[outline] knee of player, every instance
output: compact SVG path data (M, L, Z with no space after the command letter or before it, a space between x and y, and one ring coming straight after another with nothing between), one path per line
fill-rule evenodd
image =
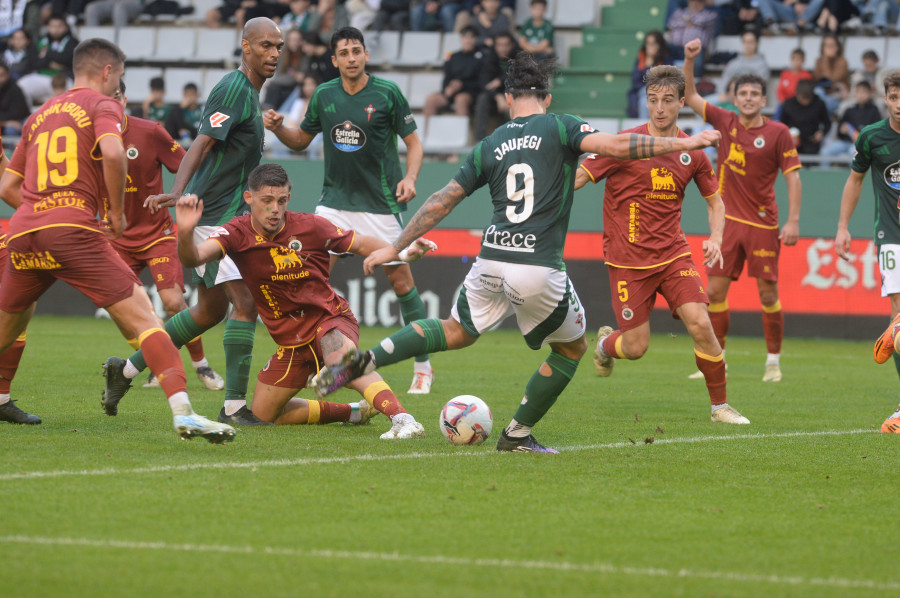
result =
M774 306L778 301L778 295L777 290L761 290L759 294L761 305L768 307Z
M622 343L622 351L627 359L632 360L636 360L642 358L649 348L649 338L645 339L641 338L641 339L632 340Z

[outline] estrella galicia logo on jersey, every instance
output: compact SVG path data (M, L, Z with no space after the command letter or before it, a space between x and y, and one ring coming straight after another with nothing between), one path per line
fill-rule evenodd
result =
M690 164L692 162L692 158L690 154L686 152L682 152L679 157L679 160L681 164L686 166Z
M363 130L349 121L346 121L332 128L331 133L331 140L335 147L341 151L346 152L353 152L359 150L365 145L366 137Z
M900 190L900 160L888 166L884 172L884 180L890 187L896 190Z
M231 116L218 112L217 112L209 117L209 121L212 128L221 128L223 124Z
M133 160L137 158L139 154L138 149L133 145L129 145L126 151L126 155L129 160Z

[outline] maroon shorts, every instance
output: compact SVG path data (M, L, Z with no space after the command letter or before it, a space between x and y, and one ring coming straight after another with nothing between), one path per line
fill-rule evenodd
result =
M647 269L634 269L614 267L608 268L613 308L619 329L625 331L633 329L648 321L658 293L665 298L672 312L673 317L677 318L676 308L687 303L710 303L699 274L690 256L684 256L664 265Z
M293 347L279 347L258 375L258 382L275 387L300 389L306 387L309 376L316 373L324 364L323 357L320 346L320 340L327 333L336 329L352 341L354 345L358 345L359 331L359 325L352 313L348 311L341 314L327 318L322 320L317 328L316 337L309 344Z
M724 276L736 281L740 276L746 260L748 276L756 278L776 282L778 278L778 260L781 245L778 229L767 229L749 225L726 218L722 251L724 263L723 267L707 266L706 271L708 276Z
M2 284L3 278L5 273L8 256L8 250L6 246L6 241L0 241L0 284Z
M149 267L153 281L158 289L166 289L178 286L184 292L183 270L177 252L177 245L175 239L166 239L155 244L145 250L138 252L132 252L121 249L116 250L137 277L144 268Z
M16 314L25 310L33 303L58 279L66 282L82 293L98 307L108 307L133 295L134 287L138 280L102 234L78 227L64 226L39 230L16 237L7 243L9 254L0 294L0 310Z

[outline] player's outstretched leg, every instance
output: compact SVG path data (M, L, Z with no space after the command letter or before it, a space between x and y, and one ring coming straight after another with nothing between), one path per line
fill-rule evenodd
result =
M414 376L407 394L429 394L434 378L433 368L430 363L429 355L427 352L415 356L414 365ZM396 295L400 306L402 321L406 324L419 320L425 319L427 314L424 304L415 286L405 295Z
M348 386L364 395L364 399L361 403L371 404L375 410L382 413L388 417L392 424L391 428L379 437L385 440L399 440L425 437L424 427L410 414L405 409L387 383L376 373L369 373L352 381Z
M621 354L620 348L616 346L618 341L621 337L621 331L614 331L612 327L608 326L603 326L598 331L598 341L593 356L593 360L598 374L602 377L607 377L611 375L615 362L614 356L618 358Z
M19 365L26 344L25 333L22 333L10 347L0 355L0 421L21 424L36 425L42 422L40 417L26 412L17 407L10 398L11 384Z

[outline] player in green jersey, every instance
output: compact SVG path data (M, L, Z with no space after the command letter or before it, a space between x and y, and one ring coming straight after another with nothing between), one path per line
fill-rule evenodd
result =
M242 61L239 68L225 76L213 89L204 110L198 135L180 165L170 193L148 197L144 204L152 212L172 206L183 193L195 194L203 198L206 208L196 232L198 244L245 208L243 197L249 174L260 163L264 131L259 103L259 91L266 79L273 77L284 44L282 33L274 22L265 17L248 20L243 30L241 43ZM165 329L179 348L226 318L229 302L233 307L224 334L226 369L225 403L218 417L220 422L247 425L264 425L245 405L257 315L254 300L233 262L224 260L195 269L194 279L198 290L198 304L169 318ZM116 357L109 358L105 364L107 379L103 402L108 412L117 408L118 402L130 387L130 380L146 367L143 354L139 351L126 361Z
M895 350L900 330L900 220L898 214L900 191L900 70L895 70L884 76L884 89L888 118L865 127L856 140L856 151L842 195L840 213L835 242L835 251L842 259L849 260L851 236L848 229L850 219L859 201L866 172L871 168L873 172L873 186L876 202L874 236L879 256L879 265L882 282L882 295L890 299L892 323L875 344L874 358L879 363L884 363L893 355L895 366L900 376L900 355ZM900 406L882 425L881 432L900 433Z
M423 158L423 150L408 103L396 84L366 73L365 66L369 57L361 31L351 27L339 29L332 37L333 62L341 76L318 87L310 100L306 115L298 130L283 127L283 116L271 110L264 115L265 126L274 132L281 142L295 150L305 149L319 132L323 132L325 174L323 190L315 213L328 219L338 226L391 242L399 235L403 224L401 216L410 200L416 196L415 184ZM398 299L404 323L426 317L425 308L416 288L410 267L401 261L384 264L384 271ZM428 394L433 380L433 374L427 353L416 357L413 382L408 392L414 394ZM407 145L406 176L401 170L397 146L398 135Z
M546 113L550 103L549 85L554 69L553 61L536 62L530 54L522 52L510 63L506 82L506 97L512 118L474 148L455 177L421 207L391 246L372 252L363 265L367 273L385 262L396 260L404 247L440 222L456 205L483 185L489 186L493 208L492 222L484 231L481 250L465 281L449 319L423 319L410 324L365 353L348 351L342 364L323 369L312 381L318 394L325 395L358 376L425 351L457 350L475 343L480 335L514 313L527 345L536 351L548 343L552 351L529 380L521 404L497 443L497 451L557 452L538 443L530 432L569 383L586 348L584 310L563 265L563 252L573 197L576 163L583 151L625 159L647 158L672 151L686 151L715 144L720 136L717 131L705 131L691 138L656 137L633 134L611 135L595 131L590 125L575 116Z

